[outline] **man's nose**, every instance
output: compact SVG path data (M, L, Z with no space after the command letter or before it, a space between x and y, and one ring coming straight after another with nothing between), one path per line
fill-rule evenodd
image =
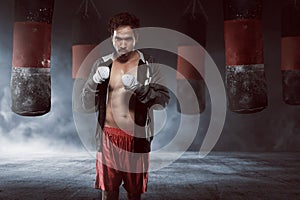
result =
M120 47L122 48L126 48L127 44L125 40L121 40L121 44Z

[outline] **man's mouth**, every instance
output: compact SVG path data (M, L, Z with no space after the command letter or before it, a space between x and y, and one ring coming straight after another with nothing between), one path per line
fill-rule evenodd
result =
M129 52L125 50L121 50L120 49L119 54L125 54Z

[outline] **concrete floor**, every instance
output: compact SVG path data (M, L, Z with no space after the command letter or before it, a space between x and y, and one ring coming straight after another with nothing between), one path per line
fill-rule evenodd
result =
M148 192L142 196L144 200L154 200L158 199L167 200L183 199L185 200L192 199L196 200L205 199L213 200L222 199L234 200L239 199L244 200L251 199L267 199L274 200L279 199L290 200L300 199L300 153L220 153L218 152L210 153L207 157L200 159L197 154L198 153L190 152L184 154L180 159L170 165L158 171L150 172L149 179ZM36 200L65 199L74 199L78 200L89 199L101 199L101 191L93 189L94 173L94 158L86 152L72 154L56 154L14 155L0 155L0 199L7 200L18 199L23 200L32 199ZM125 192L122 188L120 199L125 199Z

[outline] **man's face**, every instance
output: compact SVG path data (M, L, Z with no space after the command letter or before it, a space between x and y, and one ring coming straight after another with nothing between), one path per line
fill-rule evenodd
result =
M136 38L133 29L129 26L122 26L117 29L114 32L112 36L112 42L116 52L118 55L116 56L120 56L125 55L133 51L136 42Z

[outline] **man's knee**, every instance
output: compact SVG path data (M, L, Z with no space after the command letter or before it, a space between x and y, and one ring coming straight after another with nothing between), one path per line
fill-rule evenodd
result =
M119 196L119 190L116 190L112 191L102 191L102 200L118 200Z

